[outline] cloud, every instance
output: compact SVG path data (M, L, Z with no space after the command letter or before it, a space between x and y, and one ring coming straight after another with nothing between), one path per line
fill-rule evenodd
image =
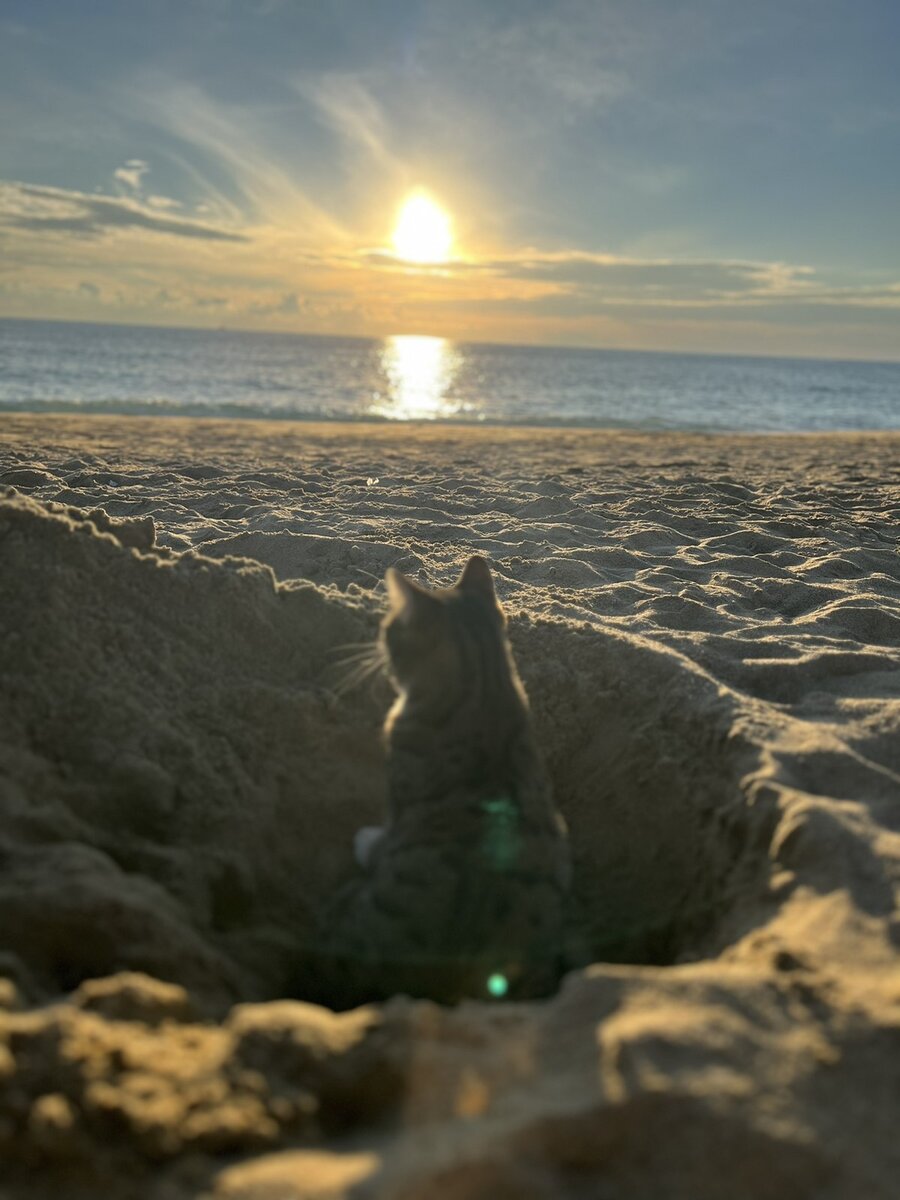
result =
M578 122L593 123L623 109L645 111L659 91L661 82L709 57L720 57L724 47L739 42L754 21L727 4L719 16L706 0L683 0L677 6L662 0L620 5L606 0L557 0L552 4L484 4L482 0L458 0L452 5L432 5L424 22L426 41L421 53L423 71L460 82L477 105L490 98L494 112L502 110L509 119L506 132L532 138L535 127L545 132Z
M290 316L299 313L303 307L296 292L289 292L284 294L278 299L271 302L256 302L248 305L248 311L258 316Z
M118 92L118 101L143 123L149 123L181 142L186 153L168 155L193 176L204 193L203 200L247 223L305 228L311 237L346 241L347 235L333 215L312 201L284 164L285 157L269 144L274 133L285 132L282 125L273 126L270 113L247 106L214 101L198 86L180 82L160 73L145 71L127 89ZM225 181L225 192L211 180ZM224 193L229 191L237 205Z
M509 278L548 282L574 290L602 292L605 297L629 295L637 301L673 299L716 302L757 296L794 295L808 287L812 271L809 267L781 263L732 260L703 260L643 259L576 252L553 254L526 254L516 259L499 259L483 264L484 269L495 271Z
M125 165L115 170L113 174L115 179L134 192L139 192L143 175L149 171L149 166L144 160L132 159L127 161Z
M134 199L14 182L0 183L0 229L65 234L80 237L99 237L111 231L126 229L139 229L181 238L231 242L246 242L250 239L244 234L205 222L170 216L147 208Z
M521 87L542 92L545 100L556 101L574 114L608 108L632 89L630 65L633 31L615 18L614 11L592 12L581 5L570 6L565 17L555 7L541 17L508 22L479 36L477 55L490 65L491 74L503 76L506 86L516 91Z
M361 80L352 74L335 73L315 74L308 73L297 77L293 82L294 90L312 105L330 128L355 150L362 150L381 167L396 171L402 170L401 162L388 150L388 132L384 111Z
M170 197L152 194L145 197L145 202L147 206L153 209L164 210L173 210L183 207L182 203ZM203 211L208 212L209 208L205 205L198 205L196 211L199 212Z
M435 268L416 267L383 250L365 251L363 258L378 273L417 277L432 283L432 297L437 304L458 304L463 297L472 309L517 311L527 309L547 315L584 317L631 311L634 315L669 312L674 316L689 310L726 313L736 316L765 310L777 315L828 309L876 309L888 313L900 310L900 282L887 282L877 285L830 282L809 266L779 262L701 259L640 258L578 251L544 252L533 250L482 259L452 261Z
M639 299L672 297L716 300L756 295L793 294L808 288L814 272L809 267L781 263L732 260L681 260L662 258L640 258L582 251L546 252L526 250L514 254L448 262L435 270L450 275L477 275L541 284L559 291L600 291L606 296L623 293ZM375 266L404 271L433 269L414 267L387 250L365 251L365 259Z

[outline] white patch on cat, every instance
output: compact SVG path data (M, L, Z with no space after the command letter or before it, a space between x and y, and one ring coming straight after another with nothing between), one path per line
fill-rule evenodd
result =
M359 829L354 836L354 849L355 857L359 865L364 868L368 867L372 860L375 848L387 832L384 827L366 826Z

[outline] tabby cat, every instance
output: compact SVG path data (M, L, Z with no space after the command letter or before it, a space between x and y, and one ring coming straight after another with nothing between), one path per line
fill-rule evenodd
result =
M390 606L381 626L380 647L398 697L387 718L388 808L386 828L360 830L355 845L362 872L339 892L324 916L322 931L332 1003L353 1004L402 992L452 1003L466 996L537 997L555 989L560 974L570 867L566 825L553 805L548 782L535 746L527 701L506 637L505 621L485 559L472 557L454 588L428 590L391 568L385 575Z

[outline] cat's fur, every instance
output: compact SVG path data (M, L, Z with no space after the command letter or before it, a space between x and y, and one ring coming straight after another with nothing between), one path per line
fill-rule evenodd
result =
M451 1002L466 996L486 996L508 987L509 997L537 996L554 989L560 974L570 867L565 823L553 805L548 781L534 743L527 700L508 646L504 619L485 560L472 557L455 587L430 591L392 569L386 575L390 607L381 627L380 643L398 696L385 724L388 764L388 817L385 829L359 831L356 849L365 871L342 890L325 915L322 932L332 984L346 1004L403 992Z

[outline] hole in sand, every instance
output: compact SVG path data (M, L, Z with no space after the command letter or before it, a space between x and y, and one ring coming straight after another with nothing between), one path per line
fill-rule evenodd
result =
M352 835L381 817L385 770L378 732L391 697L386 682L337 701L329 691L337 647L374 637L378 615L364 594L342 596L299 583L276 588L269 570L243 560L178 562L130 553L109 536L18 501L5 518L12 622L23 634L6 656L8 710L1 735L0 952L35 1000L73 986L84 978L132 968L181 983L211 1007L286 994L302 971L318 904L353 871ZM585 949L592 960L660 964L717 953L748 926L765 880L765 818L747 807L740 782L755 762L735 728L739 715L731 697L673 652L608 631L513 617L510 632L560 806L569 820ZM40 595L50 563L57 590L38 608L27 597Z
M756 759L737 731L734 701L686 660L657 646L610 632L525 620L512 622L512 642L531 700L539 740L552 777L556 798L569 823L574 861L573 944L592 961L662 965L718 954L732 939L729 930L743 930L739 902L762 882L769 828L765 814L748 809L741 783ZM501 999L507 990L492 976L484 994ZM307 993L320 1002L331 1003L334 998L313 984ZM372 795L370 813L377 818L379 799Z
M572 945L590 961L659 965L717 955L752 923L753 895L764 890L771 814L748 806L742 783L756 765L756 753L741 736L735 700L683 658L656 645L612 632L523 619L511 624L513 647L530 696L540 744L551 774L556 799L570 826L574 872ZM342 877L356 869L348 860L346 843L331 846ZM378 819L382 784L380 774L366 808L367 818ZM379 722L391 697L386 687L376 699L371 719ZM484 994L501 999L507 990L492 976ZM313 985L308 994L319 1002L330 1003L335 998Z
M766 860L767 824L764 813L749 810L741 782L755 764L755 754L737 732L735 701L680 656L648 643L597 630L525 624L514 638L557 798L570 826L577 907L592 960L663 965L718 953L729 942L737 907L746 892L759 884Z

